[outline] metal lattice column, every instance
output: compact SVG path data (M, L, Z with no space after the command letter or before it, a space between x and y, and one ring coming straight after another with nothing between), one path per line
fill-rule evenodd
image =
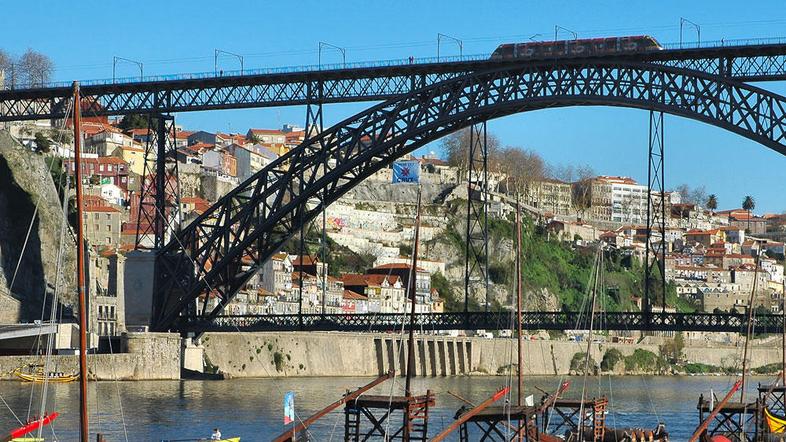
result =
M663 129L664 117L662 112L650 111L649 116L648 177L647 231L645 259L645 292L643 310L645 314L645 321L650 322L653 302L659 298L662 302L663 309L665 313L666 301L665 262L666 248L666 203L664 179L664 134ZM657 277L661 285L656 290L654 286Z
M468 193L465 262L465 312L469 311L469 292L473 281L482 281L484 289L484 311L488 311L488 291L489 287L488 264L488 177L487 123L483 122L470 126L470 139L468 152L467 185Z
M142 181L139 196L139 202L135 248L159 250L178 232L180 224L180 193L175 135L174 116L154 115L148 117L148 135L146 145Z
M304 131L304 144L311 145L312 149L321 148L322 142L320 135L324 128L323 113L323 94L322 81L314 84L309 83L307 87L307 93L310 98L306 108L306 115ZM321 313L325 315L326 290L325 253L325 233L326 221L325 208L322 202L323 192L302 204L319 205L322 209L322 228L320 244L320 259L322 263L323 274L321 276L322 281L321 294L322 298L321 307ZM309 223L302 222L299 234L299 248L300 264L299 276L300 286L299 291L298 322L302 325L302 313L303 271L303 257L305 252L309 254L306 237L313 227L313 221ZM305 178L301 177L300 183L304 182ZM303 207L301 214L307 211ZM324 167L321 173L324 174Z

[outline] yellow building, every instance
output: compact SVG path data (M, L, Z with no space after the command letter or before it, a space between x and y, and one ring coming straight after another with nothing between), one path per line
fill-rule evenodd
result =
M121 146L115 149L112 155L121 158L128 163L129 170L140 176L144 174L145 149L138 145L132 146Z

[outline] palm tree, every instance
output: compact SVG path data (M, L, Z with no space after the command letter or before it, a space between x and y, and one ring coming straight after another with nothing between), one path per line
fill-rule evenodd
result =
M714 215L714 210L716 210L718 206L717 197L715 194L710 194L706 203L707 208L710 210L713 215Z
M742 204L742 208L748 212L748 230L750 233L750 227L751 211L756 208L755 207L755 201L753 197L749 195L747 195L744 199Z

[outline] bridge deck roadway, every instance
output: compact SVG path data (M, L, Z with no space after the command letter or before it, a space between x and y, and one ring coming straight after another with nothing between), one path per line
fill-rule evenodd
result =
M175 328L182 333L220 331L362 331L389 332L400 331L405 317L400 314L342 314L276 315L246 315L220 316L212 321L197 322ZM596 330L634 331L737 332L745 333L747 328L747 315L734 313L653 313L649 322L642 313L595 313L594 326ZM448 330L493 330L510 329L515 320L510 312L464 312L458 313L440 313L416 314L415 329L425 331ZM524 312L522 321L524 330L585 330L589 328L589 316L574 312ZM754 332L759 333L781 333L783 329L783 317L779 315L759 315L754 318Z
M85 82L81 89L82 95L93 99L97 104L86 112L96 116L136 113L157 113L299 105L316 101L318 84L322 86L321 102L327 103L379 101L459 75L510 64L540 66L552 66L559 63L616 61L655 63L723 75L743 81L769 81L786 79L786 43L659 50L627 55L500 61L479 57L467 57L457 61L392 64L388 62L375 66L289 71L270 70L266 73L220 76L200 74L153 77L119 83ZM64 104L71 94L70 86L0 90L0 121L13 121L62 118L66 108Z

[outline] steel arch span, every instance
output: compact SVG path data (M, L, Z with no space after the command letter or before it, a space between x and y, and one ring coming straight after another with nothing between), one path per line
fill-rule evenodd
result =
M154 330L186 330L187 324L214 318L267 259L289 238L322 210L321 203L308 203L318 195L329 205L358 183L403 155L455 131L479 122L521 112L564 106L605 105L655 110L700 121L726 129L786 154L786 98L757 87L701 72L653 64L616 62L573 63L566 62L543 66L508 66L461 76L428 86L379 104L339 123L281 157L240 185L184 229L157 256L152 326ZM210 297L217 299L215 307L207 308Z

